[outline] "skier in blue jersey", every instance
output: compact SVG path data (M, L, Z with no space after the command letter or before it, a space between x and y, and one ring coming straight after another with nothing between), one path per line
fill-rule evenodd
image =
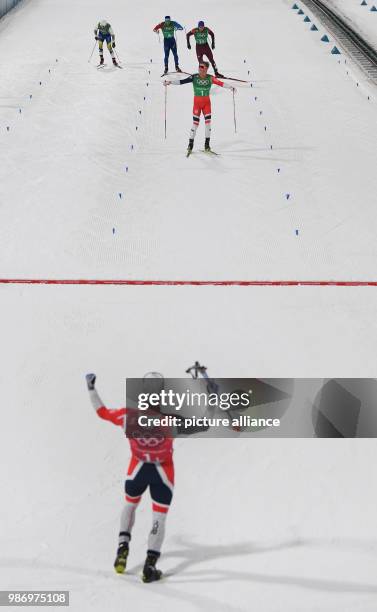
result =
M164 61L165 67L164 74L168 74L168 66L170 51L172 52L174 59L176 72L181 72L181 69L179 67L179 61L177 49L177 45L175 37L175 30L183 30L183 28L180 24L176 22L171 20L170 16L165 16L165 20L162 22L156 25L153 31L157 33L161 28L164 38L164 50L165 54Z

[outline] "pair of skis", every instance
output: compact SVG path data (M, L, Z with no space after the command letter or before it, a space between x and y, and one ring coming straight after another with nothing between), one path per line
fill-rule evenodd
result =
M165 72L160 76L162 77L175 74L182 74L186 75L191 76L191 73L190 73L183 71L172 71L170 72Z
M103 68L108 67L108 64L104 64L106 63L102 64L98 64L96 67L98 70ZM119 64L113 64L114 67L121 69L124 69L122 68L124 67Z
M208 155L220 156L220 154L216 152L211 149L209 150L201 150L199 151ZM192 149L188 149L186 155L186 157L190 157L193 152L193 150Z

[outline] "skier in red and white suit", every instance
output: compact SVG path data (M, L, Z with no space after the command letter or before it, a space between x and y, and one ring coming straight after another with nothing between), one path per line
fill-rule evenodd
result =
M119 545L114 565L116 572L121 574L125 571L132 531L134 525L136 510L144 492L149 487L152 500L153 522L151 531L149 535L147 555L143 571L143 580L148 583L161 578L161 572L156 567L165 533L165 523L167 514L172 498L174 486L173 438L164 436L164 432L160 428L147 437L136 436L135 438L128 437L131 449L131 457L127 472L127 477L125 483L125 504L121 516L119 538ZM100 397L95 387L96 374L87 374L86 379L92 405L99 417L125 429L126 419L131 418L135 410L126 408L114 409L107 408ZM156 376L162 376L155 373L150 373Z

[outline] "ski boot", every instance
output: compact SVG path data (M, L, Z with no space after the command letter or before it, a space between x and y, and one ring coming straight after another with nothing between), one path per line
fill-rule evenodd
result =
M190 138L187 150L187 157L189 157L190 153L191 155L193 149L194 141L195 140L191 139Z
M129 550L129 546L127 542L126 542L119 545L116 558L114 563L114 567L117 574L122 574L125 572Z
M146 560L144 565L142 577L143 582L148 583L160 580L162 576L162 572L155 567L157 561L159 557L159 554L149 551L148 551Z
M179 66L176 66L175 68L177 73L182 73L182 71Z
M168 73L168 67L165 67L163 74L163 75L167 75Z
M115 57L113 57L112 60L114 66L118 67L119 65Z
M100 64L98 65L104 65L104 57L102 56L100 56Z
M206 138L205 141L205 146L204 148L205 152L211 152L210 142L210 138Z

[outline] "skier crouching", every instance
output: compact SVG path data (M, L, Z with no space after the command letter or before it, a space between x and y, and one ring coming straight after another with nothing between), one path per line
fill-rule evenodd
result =
M211 127L211 107L210 92L212 85L215 85L236 91L234 87L224 82L213 76L208 74L209 62L203 62L199 64L199 73L190 76L184 79L172 81L164 81L164 86L173 85L181 85L189 83L193 83L194 92L193 115L193 125L191 129L187 154L188 157L193 149L194 141L200 121L200 116L202 112L205 120L205 152L212 152L210 147Z
M97 25L94 30L95 38L99 44L100 65L104 64L103 44L105 40L112 59L113 64L118 67L118 64L114 54L115 42L115 35L113 30L110 24L105 20L101 20Z

